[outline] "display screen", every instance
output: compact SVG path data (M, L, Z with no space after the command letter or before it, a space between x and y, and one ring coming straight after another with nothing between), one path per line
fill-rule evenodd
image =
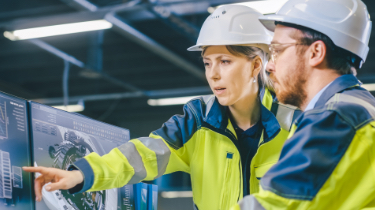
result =
M33 102L30 102L30 110L32 122L33 161L35 166L42 166L59 168L64 170L71 164L94 151L100 155L104 155L114 148L128 141L129 139L129 131L125 129L103 123L86 117L81 115L66 112ZM69 209L80 210L116 210L118 206L118 190L114 189L96 192L85 193L70 195L66 190L48 192L43 188L42 192L44 201L35 203L36 210L65 210ZM39 173L34 176L38 177Z
M2 93L0 93L0 209L7 209L18 210L33 209L32 187L31 189L32 181L31 174L23 171L21 166L31 166L31 159L29 143L27 112L27 101Z
M118 204L119 202L118 209L121 210L135 210L135 199L136 189L135 191L136 185L126 185L123 187L118 189L120 193L118 199L119 199Z

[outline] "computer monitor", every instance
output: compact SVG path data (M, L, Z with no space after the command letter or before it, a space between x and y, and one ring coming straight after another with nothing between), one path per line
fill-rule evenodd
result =
M32 181L31 174L23 171L21 166L31 166L31 157L30 153L29 140L27 110L27 101L4 93L0 92L0 210L18 210L33 209L32 187Z
M71 164L94 151L102 156L114 148L129 141L129 130L100 122L78 114L70 113L44 105L33 102L30 102L30 112L33 153L33 161L35 166L43 166L59 168L64 170ZM36 202L35 207L36 210L61 210L70 209L79 210L83 209L102 210L116 210L118 203L118 189L113 189L97 192L93 192L71 195L65 190L59 190L52 192L48 192L43 188L42 192L43 198L43 202ZM36 173L35 177L40 175Z

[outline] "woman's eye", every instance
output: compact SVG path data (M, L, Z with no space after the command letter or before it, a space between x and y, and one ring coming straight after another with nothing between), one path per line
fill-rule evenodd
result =
M221 62L224 64L229 64L231 62L228 60L222 60Z
M208 63L204 63L204 66L207 67L211 64Z

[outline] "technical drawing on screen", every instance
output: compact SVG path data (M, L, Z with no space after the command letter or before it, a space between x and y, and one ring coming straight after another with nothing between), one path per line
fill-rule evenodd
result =
M31 186L32 182L30 173L26 173L20 168L23 166L27 166L31 164L31 157L30 153L28 129L27 112L27 101L8 95L4 93L0 93L0 203L1 209L8 209L17 210L32 209L33 207L32 191Z
M69 113L36 103L30 101L30 110L32 121L32 134L34 165L38 165L59 168L65 170L68 166L91 152L95 152L101 155L107 154L110 150L128 141L129 139L129 130L96 121L78 114ZM64 190L60 191L48 192L43 188L42 192L44 201L35 203L36 210L116 210L118 205L118 196L120 192L116 189L107 190L96 192L84 193L72 195ZM36 173L35 177L40 175Z

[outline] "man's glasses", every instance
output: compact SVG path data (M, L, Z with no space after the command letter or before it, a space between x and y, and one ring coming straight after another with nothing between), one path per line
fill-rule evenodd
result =
M279 44L280 43L276 44L270 44L269 48L271 55L271 59L274 64L276 64L276 62L278 55L282 53L284 51L289 47L297 45L305 45L307 44L299 43L283 43ZM281 47L284 46L286 47Z

